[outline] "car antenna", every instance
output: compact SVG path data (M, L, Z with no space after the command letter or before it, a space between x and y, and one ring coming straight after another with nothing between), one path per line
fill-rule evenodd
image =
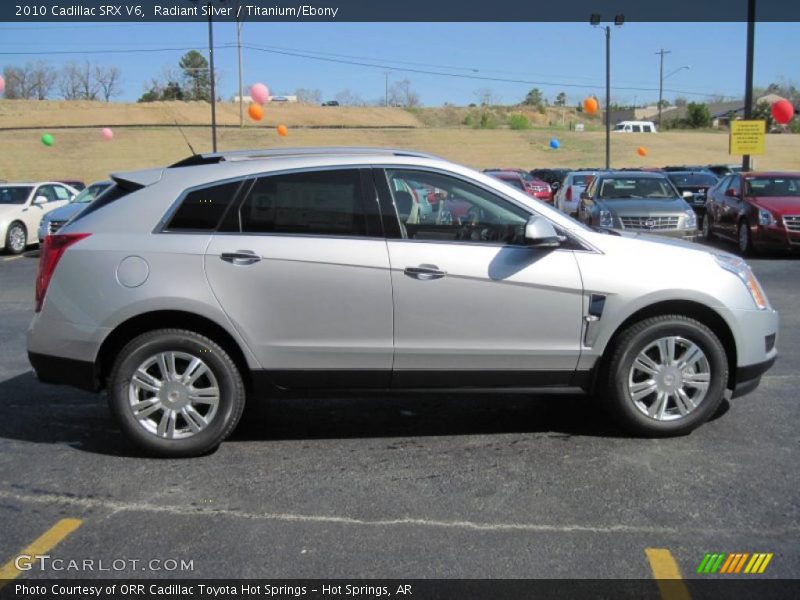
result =
M197 154L193 148L187 137L183 131L176 118L174 118L174 121L176 126L181 134L183 138L190 150L193 156Z

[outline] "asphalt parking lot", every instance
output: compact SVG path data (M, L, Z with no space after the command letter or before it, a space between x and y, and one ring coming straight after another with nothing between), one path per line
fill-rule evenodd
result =
M528 578L551 577L653 578L654 570L670 568L669 560L649 560L645 549L665 549L687 579L708 552L775 553L762 578L788 578L800 574L800 399L800 306L800 259L774 257L750 261L774 305L781 313L780 358L754 394L726 403L721 414L688 437L664 440L628 439L615 431L586 397L570 394L337 396L272 402L263 413L250 419L215 454L184 461L139 458L112 422L103 396L36 382L25 355L25 331L32 313L36 251L21 257L0 256L0 559L3 564L63 519L76 519L48 554L61 559L192 561L192 571L153 570L140 564L109 572L30 570L24 578L86 576L259 577Z

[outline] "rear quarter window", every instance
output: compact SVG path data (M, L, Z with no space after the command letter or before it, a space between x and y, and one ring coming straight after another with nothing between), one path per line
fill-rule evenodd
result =
M240 180L226 183L194 189L186 193L165 229L169 231L211 231L215 230L226 210L233 201L242 183Z

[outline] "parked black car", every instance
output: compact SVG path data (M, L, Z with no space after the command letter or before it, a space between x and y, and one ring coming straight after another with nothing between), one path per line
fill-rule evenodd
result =
M696 171L690 170L685 171L672 171L667 173L668 178L683 196L686 202L690 204L701 220L705 212L705 207L708 190L717 184L718 178L710 172L705 170Z

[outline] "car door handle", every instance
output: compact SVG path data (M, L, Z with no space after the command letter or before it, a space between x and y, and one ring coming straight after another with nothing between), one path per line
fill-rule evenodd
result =
M227 262L241 266L250 265L260 261L261 257L249 250L239 250L235 252L225 253L220 253L220 259Z
M442 278L446 276L446 272L433 265L421 265L416 267L406 267L404 270L404 274L410 277L420 280L433 280Z

